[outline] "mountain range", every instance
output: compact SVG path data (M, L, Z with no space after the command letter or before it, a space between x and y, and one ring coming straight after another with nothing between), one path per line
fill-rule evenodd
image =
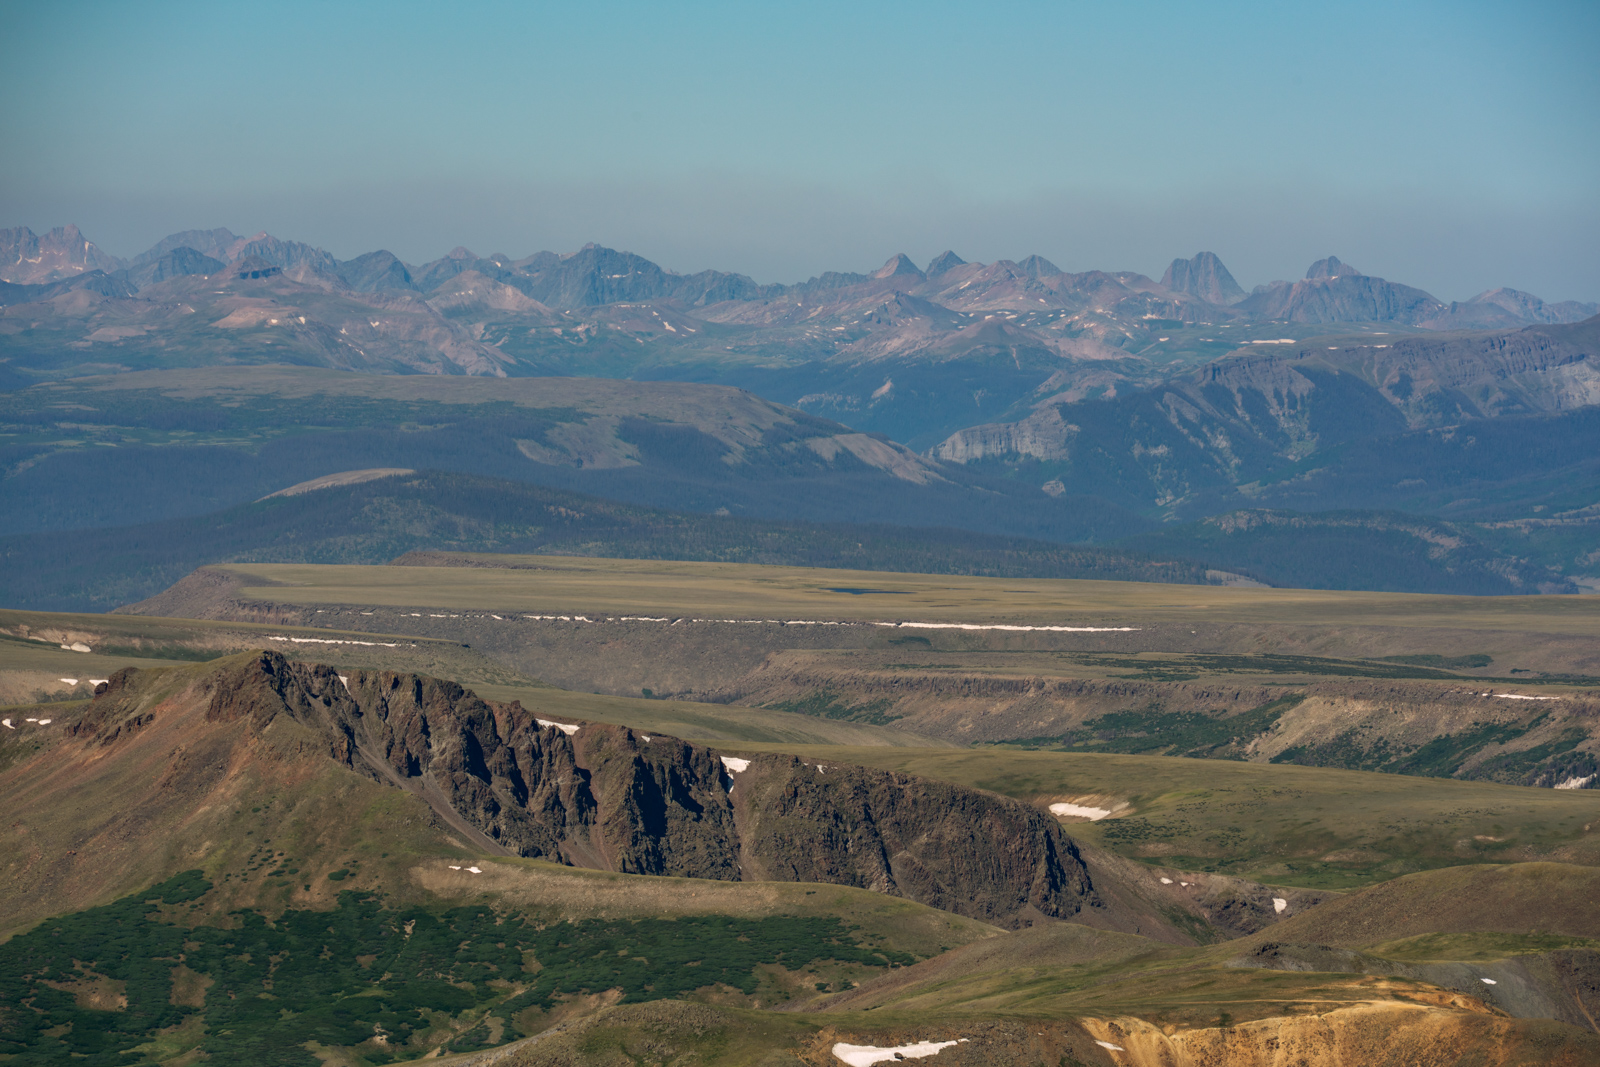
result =
M22 227L0 233L0 389L10 434L0 449L9 533L161 522L234 507L298 481L352 469L403 467L526 480L655 507L791 520L952 526L1015 537L1101 541L1236 513L1360 512L1361 544L1434 545L1418 576L1471 559L1471 590L1572 589L1600 565L1592 455L1600 454L1600 304L1552 303L1506 288L1453 304L1325 256L1300 278L1245 290L1212 252L1174 260L1159 281L1130 272L1066 272L1039 256L981 264L946 251L922 267L898 254L874 272L831 272L788 286L721 271L677 274L634 254L589 244L576 252L481 256L463 247L419 266L381 250L343 261L307 243L217 229L178 232L124 263L67 226L39 236ZM394 431L384 392L294 380L267 366L339 372L372 383L399 378L613 379L619 391L581 416L487 415L502 390L406 395L419 429ZM1194 527L1154 551L1279 583L1304 570L1260 557L1262 530L1301 529L1288 519ZM239 375L256 366L275 382L242 390L302 429L286 436L242 410ZM1300 581L1338 584L1356 579L1312 567ZM776 406L746 425L750 393ZM110 479L128 491L110 496L84 491ZM1247 529L1252 549L1223 551ZM362 398L347 410L326 404L345 394ZM169 416L192 427L170 438Z
M1130 272L1066 272L1039 256L972 264L947 251L922 268L898 254L873 273L829 272L794 285L759 284L747 276L712 270L681 276L635 254L590 245L569 254L479 255L463 247L418 266L380 250L344 261L303 242L215 229L175 233L126 263L107 255L71 226L36 235L20 226L0 235L0 386L14 388L40 380L112 371L241 362L285 362L369 372L512 376L553 374L703 381L736 386L926 451L960 429L1020 416L1041 400L1115 397L1244 348L1270 323L1270 340L1306 341L1359 324L1364 332L1507 331L1583 320L1600 312L1600 304L1547 304L1531 294L1501 288L1449 305L1411 287L1363 274L1332 256L1317 262L1300 282L1275 282L1246 295L1214 253L1175 260L1159 282Z

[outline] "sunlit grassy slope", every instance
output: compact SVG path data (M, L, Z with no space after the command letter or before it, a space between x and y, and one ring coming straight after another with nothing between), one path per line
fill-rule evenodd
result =
M692 702L633 699L560 690L523 675L456 642L422 637L334 631L302 627L129 616L0 611L0 707L87 700L94 680L106 678L122 667L159 667L206 660L247 649L270 648L295 659L338 667L413 672L453 680L494 701L520 700L525 706L565 721L609 722L634 726L646 731L711 741L901 746L942 744L914 733L773 710ZM0 731L0 765L15 757L18 739ZM62 643L87 646L89 653L62 649Z
M339 604L561 614L600 613L794 620L937 621L1121 627L1160 623L1359 626L1512 630L1600 637L1600 597L1471 597L1331 591L1211 587L1074 580L1041 580L925 575L734 564L532 556L496 558L500 568L375 567L280 564L229 564L225 569L246 578L243 595L285 604Z
M1113 818L1071 824L1071 833L1118 853L1178 868L1213 871L1276 884L1345 890L1415 871L1465 864L1547 858L1573 863L1600 864L1600 792L1552 790L1322 768L1147 756L1017 751L1008 749L934 750L788 747L809 757L876 766L984 788L1037 803L1077 799L1115 811Z

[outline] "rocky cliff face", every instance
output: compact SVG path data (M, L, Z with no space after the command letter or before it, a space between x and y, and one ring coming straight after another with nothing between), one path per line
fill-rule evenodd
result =
M1209 303L1220 305L1231 305L1243 299L1246 294L1219 258L1212 252L1201 252L1191 259L1175 259L1162 277L1161 285L1176 292L1185 292Z
M207 722L240 722L247 734L257 737L281 715L311 728L332 759L356 772L424 797L446 825L491 849L600 870L730 880L811 881L865 887L1008 927L1072 915L1098 899L1078 850L1052 818L1028 805L984 792L905 775L856 767L809 765L786 755L726 761L711 749L607 724L564 726L542 721L518 703L491 705L451 682L387 672L355 671L342 677L329 668L294 664L266 651L219 672L207 681ZM117 694L132 675L116 677L78 728L86 736L126 730Z
M1243 351L1160 387L1111 399L1065 403L1051 399L1022 420L968 427L929 450L936 458L954 462L1028 458L1048 462L1079 462L1079 453L1095 448L1129 472L1121 484L1148 477L1158 501L1178 498L1202 484L1238 484L1260 476L1273 463L1297 459L1355 436L1455 425L1463 420L1572 411L1600 403L1600 330L1585 324L1530 327L1489 334L1397 337L1392 341ZM1296 285L1358 284L1373 279L1343 276Z
M794 757L775 755L754 760L738 776L732 792L739 820L745 876L759 880L806 881L853 885L906 898L1008 927L1042 918L1070 918L1095 896L1079 852L1051 817L1034 808L976 790L902 774L833 764L808 763Z

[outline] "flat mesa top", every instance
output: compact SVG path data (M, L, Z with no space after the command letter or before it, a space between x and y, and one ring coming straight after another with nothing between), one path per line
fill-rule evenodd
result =
M1306 626L1352 625L1532 631L1600 637L1600 597L1485 597L1181 585L1084 580L996 578L821 569L740 564L547 556L479 556L488 566L438 567L287 564L228 564L217 567L243 578L242 596L278 603L410 607L554 614L636 615L728 619L957 622L1112 627L1183 623Z

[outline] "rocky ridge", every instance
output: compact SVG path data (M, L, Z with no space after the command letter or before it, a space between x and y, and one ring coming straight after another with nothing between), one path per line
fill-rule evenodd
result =
M1053 819L1038 809L993 794L867 768L810 765L785 755L737 759L680 740L604 724L564 724L540 719L518 703L489 704L452 682L391 672L355 671L342 677L330 668L291 663L273 652L239 658L201 683L207 723L238 724L249 737L261 737L281 717L319 736L326 756L359 775L421 796L448 828L490 851L609 871L727 880L812 881L869 888L1008 927L1071 916L1100 901L1078 850ZM147 727L152 713L140 701L140 672L130 667L103 686L72 734L99 748Z

